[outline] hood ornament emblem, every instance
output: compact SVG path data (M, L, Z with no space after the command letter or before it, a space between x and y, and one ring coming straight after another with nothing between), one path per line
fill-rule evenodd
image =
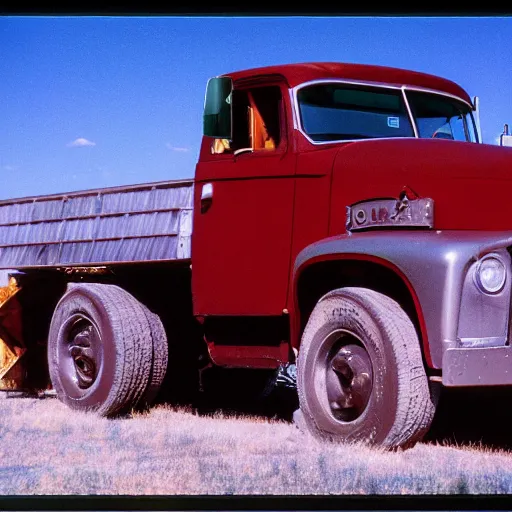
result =
M378 198L360 201L347 207L346 226L348 232L375 228L422 228L433 229L433 217L434 201L430 198L421 198L411 187L405 186L397 198Z

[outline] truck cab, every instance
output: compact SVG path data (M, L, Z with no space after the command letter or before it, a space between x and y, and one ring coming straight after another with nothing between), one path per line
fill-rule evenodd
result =
M269 331L276 332L271 318L295 316L294 264L302 250L322 239L346 233L346 208L361 201L381 197L397 198L406 186L426 196L438 196L437 188L447 193L440 180L450 179L447 166L463 167L463 161L476 161L467 151L479 152L479 143L477 102L455 83L431 75L384 67L334 63L311 63L256 69L233 73L210 80L205 99L205 130L195 175L193 261L194 314L205 321L205 329L233 316L260 317L262 339L272 337L263 326L269 322ZM444 224L445 214L442 209L435 212L440 226ZM292 336L292 344L296 349L300 343ZM453 225L453 214L445 216Z

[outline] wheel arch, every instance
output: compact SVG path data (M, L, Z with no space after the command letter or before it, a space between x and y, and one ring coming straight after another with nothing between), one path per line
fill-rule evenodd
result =
M299 349L302 334L312 311L320 298L330 291L349 286L365 287L384 294L397 301L410 318L417 332L424 362L429 368L433 368L426 325L420 302L412 285L403 272L393 263L383 258L368 254L346 253L334 253L318 255L302 263L295 271L293 286L294 300L294 320L292 324L292 344L294 348Z

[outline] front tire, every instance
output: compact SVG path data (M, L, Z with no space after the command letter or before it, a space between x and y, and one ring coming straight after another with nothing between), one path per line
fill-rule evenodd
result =
M429 429L435 410L424 368L417 334L408 316L394 300L373 290L361 288L343 288L331 292L320 299L310 317L302 338L297 367L297 381L300 409L295 416L296 422L317 437L328 440L348 442L359 441L388 448L409 447L421 439Z
M69 284L68 290L57 305L51 321L48 343L48 359L50 378L58 398L71 408L86 411L93 411L102 416L116 416L145 405L154 398L156 388L163 378L162 367L165 357L160 355L157 367L153 367L153 336L161 336L161 322L130 294L118 286L92 283L88 284ZM157 349L161 354L163 342L158 339Z

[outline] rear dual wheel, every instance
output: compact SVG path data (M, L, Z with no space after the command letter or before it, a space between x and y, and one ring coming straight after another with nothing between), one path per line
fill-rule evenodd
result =
M112 417L149 406L156 396L166 372L168 355L165 331L160 318L121 288L111 284L69 284L68 290L57 305L51 321L48 343L48 358L50 378L59 399L73 409L93 411L102 416Z

